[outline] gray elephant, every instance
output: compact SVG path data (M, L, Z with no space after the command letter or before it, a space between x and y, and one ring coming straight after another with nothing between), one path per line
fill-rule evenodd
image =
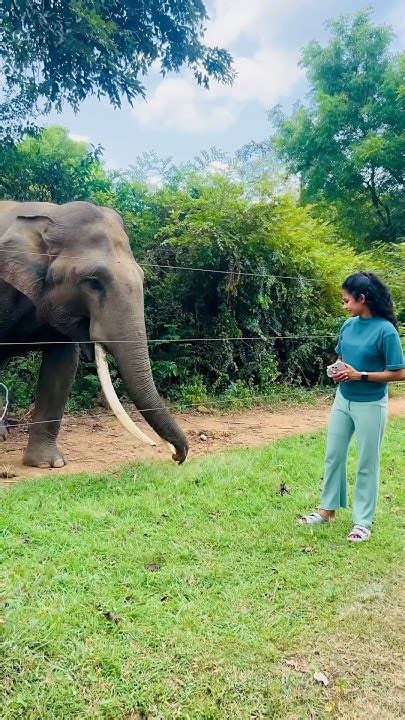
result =
M75 376L81 342L90 359L95 358L103 390L114 412L126 428L147 442L152 443L131 420L118 400L112 385L105 356L106 351L115 357L123 380L135 405L158 435L169 443L175 460L182 464L188 454L188 443L185 435L166 409L156 390L151 372L144 319L143 272L133 257L121 217L114 210L84 202L71 202L64 205L0 201L0 371L10 357L22 355L34 349L43 351L34 414L30 428L28 444L23 460L26 465L42 467L62 467L66 462L57 445L57 437L67 398Z

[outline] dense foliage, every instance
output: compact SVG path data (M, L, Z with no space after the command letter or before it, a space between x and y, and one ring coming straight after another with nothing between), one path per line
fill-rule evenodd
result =
M112 1L96 0L89 3L84 0L72 0L43 2L38 0L3 0L0 33L0 60L2 71L0 114L0 134L11 135L18 131L38 112L49 112L51 108L61 109L62 103L69 103L75 110L88 95L106 96L115 107L119 107L124 97L131 103L138 95L145 95L142 80L153 63L158 63L162 73L179 70L183 65L189 67L198 83L208 86L210 78L230 82L233 77L230 54L218 47L210 48L203 41L207 13L203 0L154 0L147 3L138 0Z
M289 118L278 109L272 114L278 130L273 143L292 173L298 173L301 180L303 202L316 202L318 213L339 225L343 232L360 248L376 241L399 242L405 234L405 217L403 196L405 157L404 54L392 55L389 48L394 34L388 27L373 24L370 11L363 11L351 17L343 16L330 23L331 38L325 46L314 40L303 51L301 65L305 70L311 87L309 104L299 104Z
M164 392L178 394L178 389L195 387L195 393L215 393L239 389L267 393L274 380L313 384L321 378L326 354L331 351L340 311L338 291L339 281L359 263L351 249L339 244L332 231L314 219L288 195L274 195L270 186L259 187L255 203L244 196L244 186L217 175L193 175L185 177L181 189L166 188L153 192L141 185L119 182L109 200L126 218L134 254L145 259L146 285L145 301L149 334L150 338L177 339L182 343L153 344L151 350L156 378ZM193 337L216 339L197 342L186 342ZM176 266L206 270L177 270ZM219 338L235 338L223 342Z
M33 200L62 203L73 199L82 200L91 197L92 193L109 187L109 182L100 162L101 149L90 147L84 142L78 142L70 138L67 129L52 125L34 137L26 137L17 144L7 143L0 145L0 194L2 199L11 199L25 201Z

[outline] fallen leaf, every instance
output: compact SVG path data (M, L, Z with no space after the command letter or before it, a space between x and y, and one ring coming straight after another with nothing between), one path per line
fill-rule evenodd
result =
M314 552L315 548L313 546L309 546L309 545L304 548L302 548L302 552L309 554L310 553Z
M305 674L309 671L309 667L307 663L305 661L295 658L291 658L287 660L286 659L285 664L290 667L297 672Z
M330 683L330 682L327 676L323 673L319 671L314 674L313 679L317 682L324 685L326 688Z

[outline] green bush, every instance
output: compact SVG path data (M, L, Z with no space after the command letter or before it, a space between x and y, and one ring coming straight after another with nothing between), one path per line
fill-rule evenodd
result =
M145 308L149 338L183 340L178 343L152 344L150 350L157 383L164 394L174 399L183 397L185 388L193 388L195 383L209 395L227 392L236 383L251 391L267 393L276 381L312 386L323 378L326 361L334 354L334 337L342 320L339 286L345 276L357 268L371 267L372 261L367 255L359 256L335 236L331 228L313 219L308 208L298 207L292 196L274 196L270 187L259 187L254 203L246 198L243 187L221 177L205 178L190 176L180 190L164 189L149 195L162 223L145 250ZM220 273L170 269L165 265L220 270ZM138 236L130 234L133 253L139 258ZM198 342L187 342L188 338L215 338ZM220 338L237 338L220 342ZM137 185L133 193L140 193ZM125 203L119 209L126 211Z
M10 403L9 407L11 411L27 407L34 402L39 369L39 360L37 354L31 353L25 357L12 359L8 364L4 373L2 373L1 380L9 389L9 399Z

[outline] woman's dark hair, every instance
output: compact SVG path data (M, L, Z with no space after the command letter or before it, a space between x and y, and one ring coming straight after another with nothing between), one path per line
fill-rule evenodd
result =
M358 301L360 295L364 295L366 303L372 314L386 319L392 323L396 329L398 326L394 311L392 298L388 287L374 274L370 272L361 272L350 275L343 283L341 287Z

